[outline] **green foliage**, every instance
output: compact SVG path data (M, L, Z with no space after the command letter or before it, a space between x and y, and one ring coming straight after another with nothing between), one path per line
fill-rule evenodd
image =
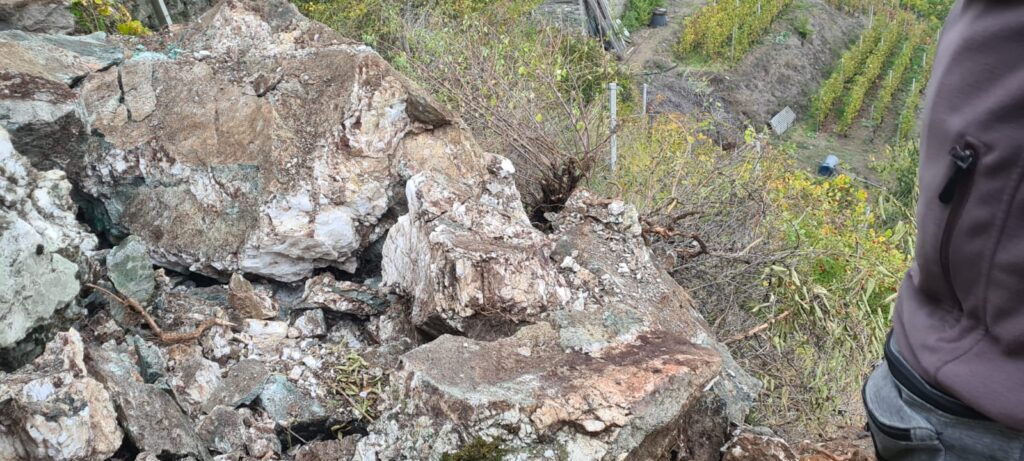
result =
M874 162L873 167L879 174L886 184L888 207L902 212L895 216L911 216L916 208L919 191L919 184L917 179L919 163L919 148L917 142L899 143L894 146L887 146L885 155L881 161Z
M906 40L899 54L895 59L885 80L875 99L871 116L872 122L877 125L881 123L891 104L896 91L902 86L905 73L909 69L923 36L924 28L918 27Z
M801 40L805 41L812 37L814 31L810 24L810 18L807 16L801 16L795 21L794 27L801 38Z
M926 19L944 20L955 0L826 0L829 4L836 8L850 12L865 12L871 10L897 10L901 9L913 13L921 18Z
M501 461L506 453L506 450L502 449L500 440L487 441L481 437L477 437L476 439L462 447L458 452L442 454L441 461Z
M683 58L695 54L704 57L729 63L735 63L750 49L757 44L775 19L793 0L721 0L703 7L696 13L686 18L683 33L675 47L676 54Z
M331 367L329 374L333 379L326 382L329 393L333 396L342 399L342 404L350 409L353 417L366 423L373 422L377 415L376 405L381 396L383 384L383 376L380 370L371 368L365 360L355 352L349 350L340 361Z
M860 113L866 94L874 85L887 61L890 54L900 42L900 38L904 33L908 22L903 18L887 21L886 31L875 48L868 57L861 71L846 94L844 101L843 112L836 126L836 132L845 133Z
M759 372L768 388L755 416L769 424L791 423L794 414L804 426L819 429L825 421L830 427L844 418L839 411L857 397L862 378L881 354L882 342L889 327L896 289L909 265L912 252L914 225L906 204L890 197L903 196L906 185L913 187L912 146L890 149L882 178L899 178L891 194L873 195L847 175L823 180L796 168L783 148L769 144L767 138L748 128L741 147L726 152L701 133L707 128L707 120L661 116L649 127L623 126L619 167L615 175L592 180L591 188L618 196L635 205L651 225L681 228L702 236L710 252L705 256L681 261L673 275L690 290L712 323L719 324L713 317L737 304L748 308L755 320L717 333L726 338L767 322L771 327L765 332L774 352L747 367ZM750 338L751 356L765 356L764 343ZM738 356L744 356L745 341L732 345ZM690 241L683 239L674 242L685 250ZM721 323L735 322L735 313ZM654 242L655 252L665 242Z
M506 18L518 19L538 5L541 0L513 0L503 3L501 8L494 8L489 0L292 0L306 16L330 26L346 36L360 40L374 47L387 57L398 51L410 51L403 39L421 25L419 21L425 20L434 24L443 23L448 26L475 22L485 24L492 24Z
M621 17L622 25L629 31L634 31L646 26L650 23L653 11L656 8L664 6L664 0L629 0Z
M924 63L919 59L915 59L914 71L910 77L910 84L907 89L907 95L899 119L896 138L897 142L907 142L913 135L922 96L930 76L930 72L936 49L936 44L934 40L928 47L924 55Z
M843 94L847 82L851 80L858 72L862 65L874 50L882 36L885 28L882 21L875 21L872 26L860 38L857 44L845 51L841 57L838 64L829 77L821 86L817 95L812 103L815 125L820 128L829 116L836 100Z
M89 33L97 32L118 33L123 35L142 36L152 33L140 21L132 19L130 12L120 3L114 0L71 0L70 9L75 18L79 28Z
M804 376L798 380L809 388L807 393L784 396L770 395L767 405L770 411L799 411L803 419L837 420L847 396L855 395L862 378L881 354L883 342L888 329L899 283L910 264L913 245L913 224L903 215L893 215L904 219L883 220L884 200L873 201L865 190L845 175L823 181L803 172L795 172L770 191L778 207L767 226L783 238L778 244L795 252L793 257L765 269L763 282L768 290L767 301L753 309L769 318L786 317L775 323L771 333L772 343L781 350L789 350L795 366ZM768 386L793 386L797 383L778 382L777 375L770 372L766 377Z

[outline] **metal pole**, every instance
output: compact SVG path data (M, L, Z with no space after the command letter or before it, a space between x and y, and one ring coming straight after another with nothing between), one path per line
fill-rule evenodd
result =
M162 26L167 27L173 24L171 17L167 8L163 0L150 0L153 9L157 16L157 20Z
M642 110L642 114L646 114L647 112L648 98L648 84L644 83L642 87L642 99L643 103Z
M617 99L616 95L617 91L617 84L613 82L609 84L610 94L610 167L613 174L616 170L617 160L617 144L616 127L617 123L616 118L616 107Z

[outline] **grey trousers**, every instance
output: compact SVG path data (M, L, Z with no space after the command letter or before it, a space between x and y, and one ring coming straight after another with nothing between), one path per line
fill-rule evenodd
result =
M1005 461L1024 460L1024 433L1018 432L994 422L961 418L944 413L934 408L907 391L893 378L887 365L883 362L872 373L864 386L863 397L869 420L869 428L873 438L879 461Z

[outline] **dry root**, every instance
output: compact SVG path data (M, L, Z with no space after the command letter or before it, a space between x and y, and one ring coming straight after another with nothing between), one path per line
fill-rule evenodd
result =
M224 326L231 327L235 324L214 318L210 318L200 323L193 331L181 333L182 332L166 332L158 325L154 319L139 302L129 297L118 295L102 287L92 284L85 284L89 287L102 293L111 299L131 309L143 317L148 326L158 342L166 344L173 344L194 341L198 339L205 331L214 326Z

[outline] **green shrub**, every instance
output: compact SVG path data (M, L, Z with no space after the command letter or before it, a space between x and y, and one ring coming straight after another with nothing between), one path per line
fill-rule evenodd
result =
M142 36L150 34L150 30L143 25L140 21L132 19L130 12L119 2L112 0L72 0L70 6L71 12L75 16L78 27L88 33L98 32L117 33L124 35Z
M675 53L682 58L694 54L729 63L735 63L759 42L774 20L793 0L723 0L705 6L684 20L684 31L675 47Z
M660 7L664 6L664 0L629 0L621 18L622 24L628 31L634 31L649 25L654 9Z
M593 179L590 186L609 195L616 195L639 207L647 229L653 226L679 231L679 236L652 240L653 252L681 254L671 274L690 292L720 338L742 337L730 345L744 366L758 374L768 387L752 418L773 425L796 423L817 433L853 420L841 410L856 404L863 375L880 356L882 343L889 326L896 290L911 260L914 224L906 202L891 200L913 187L912 147L891 149L883 178L898 177L891 194L871 193L847 175L824 180L795 167L784 146L771 145L766 137L748 129L745 144L734 150L723 150L701 133L707 122L699 118L659 116L649 128L641 124L624 126L620 140L620 163L617 173ZM692 257L692 235L700 236L708 251ZM767 322L766 336L743 337L743 333ZM745 308L748 321L735 307Z
M796 21L794 26L798 34L801 38L801 40L805 41L809 39L813 36L814 31L810 23L810 18L806 16L800 16Z

